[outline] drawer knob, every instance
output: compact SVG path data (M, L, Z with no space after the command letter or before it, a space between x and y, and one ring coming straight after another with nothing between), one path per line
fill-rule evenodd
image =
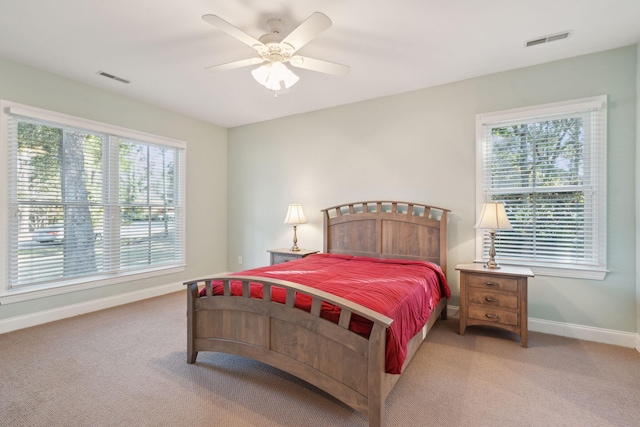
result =
M500 317L498 315L492 314L485 314L486 317L490 319L499 319Z
M499 283L495 282L485 281L485 285L487 286L491 286L495 287L499 286Z
M499 301L499 299L489 297L485 297L485 301L494 303L498 303Z

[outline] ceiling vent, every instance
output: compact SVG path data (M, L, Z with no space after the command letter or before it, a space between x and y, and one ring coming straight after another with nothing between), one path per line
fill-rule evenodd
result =
M130 81L102 71L98 71L96 74L115 80L122 83L128 84L131 82Z
M566 39L572 35L572 31L565 31L565 32L539 37L525 42L525 47L529 47L533 46Z

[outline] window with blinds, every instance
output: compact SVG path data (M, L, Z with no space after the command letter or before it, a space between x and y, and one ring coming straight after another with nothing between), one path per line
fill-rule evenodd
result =
M516 110L478 115L477 119L478 169L478 213L484 201L503 202L513 229L496 231L496 258L500 263L530 265L539 274L602 279L606 270L606 96ZM490 244L489 231L477 230L476 259L487 259Z
M184 267L184 172L185 143L169 139L11 103L3 102L3 131L8 161L8 288L6 292L37 290L103 281L138 273Z

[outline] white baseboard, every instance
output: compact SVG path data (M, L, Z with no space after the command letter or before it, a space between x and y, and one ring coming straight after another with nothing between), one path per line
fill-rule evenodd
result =
M457 306L447 305L447 317L449 318L453 317L457 317L459 312L459 306Z
M174 292L180 291L186 289L182 283L173 283L165 285L149 288L141 290L98 299L76 304L60 307L53 309L0 320L0 334L9 332L67 318L141 300L163 295Z
M529 330L533 331L573 338L632 348L636 347L636 334L632 333L580 325L539 319L529 318Z
M636 348L640 353L640 334L619 331L560 322L551 321L533 318L528 318L529 331L539 332L554 335L621 346L631 348ZM448 312L452 318L457 315L459 310L458 306L448 305Z
M187 289L184 286L183 282L167 284L135 291L97 299L44 311L18 316L0 320L0 334L34 326L96 311L171 293ZM231 273L213 273L204 277L219 277Z

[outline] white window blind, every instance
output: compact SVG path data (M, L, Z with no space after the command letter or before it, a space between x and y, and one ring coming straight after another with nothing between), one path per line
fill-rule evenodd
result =
M606 264L606 97L597 97L518 110L478 115L478 206L485 201L504 202L513 230L501 230L496 233L496 259L503 263L528 265L539 268L538 274L557 274L577 277L604 278ZM487 230L478 230L476 258L486 258L490 242Z
M99 281L140 272L157 271L184 266L184 171L185 143L24 106L4 103L3 108L3 121L8 159L8 211L9 234L8 265L8 288L5 293L60 287L91 281Z

